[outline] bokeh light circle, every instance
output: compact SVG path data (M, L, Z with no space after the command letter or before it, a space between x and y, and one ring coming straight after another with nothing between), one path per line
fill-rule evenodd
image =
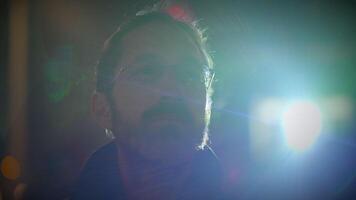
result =
M6 156L2 159L1 166L1 171L4 177L5 177L8 179L13 180L17 179L20 175L21 170L20 169L20 165L17 159L12 156Z
M294 102L289 105L283 114L282 119L282 127L286 141L287 145L292 149L300 152L305 150L309 148L315 141L319 136L321 132L322 124L322 120L321 113L319 107L315 103L308 101L303 100Z

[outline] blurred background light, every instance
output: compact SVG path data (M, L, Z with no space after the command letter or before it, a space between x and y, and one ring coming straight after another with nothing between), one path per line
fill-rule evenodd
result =
M260 98L254 101L251 106L249 126L251 151L255 159L262 161L269 157L273 157L276 152L285 151L287 149L298 152L304 152L315 143L322 131L324 136L344 133L352 124L353 115L354 111L353 102L348 96L337 95L335 96L328 96L322 97L314 102L306 99L296 100L281 96Z
M264 162L275 155L281 147L280 133L279 128L279 123L284 106L284 99L275 97L266 97L256 101L252 105L251 116L249 124L251 152L255 161L260 161Z
M10 180L14 180L20 177L21 172L20 165L18 161L15 157L11 156L6 156L2 159L1 164L1 172L3 176Z
M288 105L284 113L283 113L281 122L285 140L287 144L290 148L299 152L308 149L316 140L319 136L321 132L322 124L322 118L319 106L314 103L310 101L303 100L301 101L296 101Z

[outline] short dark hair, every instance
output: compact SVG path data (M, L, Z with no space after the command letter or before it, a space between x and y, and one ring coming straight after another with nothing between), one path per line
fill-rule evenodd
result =
M213 91L212 84L215 75L212 73L213 65L212 59L208 51L206 39L203 35L203 31L197 27L197 23L189 23L175 19L167 13L160 11L153 11L139 15L138 15L122 24L118 29L105 43L103 51L96 67L96 91L105 94L110 100L112 90L116 76L117 66L122 48L121 47L120 42L125 35L132 30L142 25L152 22L162 22L170 24L177 27L189 36L196 45L201 53L204 57L206 63L204 71L202 71L205 80L206 94L205 117L205 126L201 143L198 147L202 149L206 146L209 141L208 134L211 114L212 96Z
M206 39L203 35L203 31L202 31L197 27L196 23L189 23L177 20L165 13L156 11L140 15L138 15L122 24L117 31L113 33L105 43L102 54L97 64L96 69L96 90L107 95L111 93L115 76L116 69L120 54L122 49L120 43L123 37L129 32L135 28L150 22L156 21L168 23L174 25L178 28L186 33L190 37L191 37L201 53L204 55L206 62L207 70L212 70L213 66L212 60L208 52L206 43Z

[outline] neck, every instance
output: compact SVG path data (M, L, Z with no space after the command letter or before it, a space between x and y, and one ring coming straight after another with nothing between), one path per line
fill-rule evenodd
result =
M173 199L176 193L190 174L191 162L185 161L186 162L166 163L164 162L147 160L137 152L122 144L117 144L118 156L118 165L125 189L127 192L129 199Z

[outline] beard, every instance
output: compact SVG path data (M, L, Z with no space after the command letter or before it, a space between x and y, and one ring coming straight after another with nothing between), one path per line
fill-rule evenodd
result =
M145 111L144 111L137 123L130 123L122 117L118 111L113 112L113 130L119 144L121 146L144 160L165 163L185 162L191 159L198 146L201 142L205 125L203 121L205 112L201 114L201 120L194 119L192 112L189 111L188 107L184 102L170 99L159 102Z

